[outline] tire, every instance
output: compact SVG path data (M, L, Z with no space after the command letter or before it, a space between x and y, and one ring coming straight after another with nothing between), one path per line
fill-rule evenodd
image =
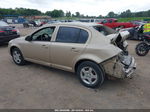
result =
M105 77L105 75L102 68L100 66L93 62L89 61L84 61L86 62L83 62L78 66L77 70L77 74L80 81L83 85L90 88L94 88L98 87L103 84Z
M148 48L148 45L144 42L142 42L137 45L135 51L136 49L136 54L140 56L144 56L148 54L147 53L150 51L146 48Z
M25 61L23 56L21 52L18 48L14 48L12 51L12 58L15 63L15 64L20 65L25 65Z

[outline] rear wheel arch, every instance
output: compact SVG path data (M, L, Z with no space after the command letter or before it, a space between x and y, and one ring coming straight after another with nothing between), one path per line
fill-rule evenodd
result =
M89 60L83 60L79 62L78 63L78 67L76 64L76 73L80 81L83 85L87 87L94 88L98 87L102 85L105 79L105 73L102 66L101 65L96 63L96 62ZM92 69L92 72L89 72L89 70L91 71Z
M78 63L77 61L74 67L74 71L77 72L77 69L80 64L87 61L92 62L96 64L102 69L103 69L103 68L100 63L97 63L96 61L88 59L81 59L83 60L79 60Z

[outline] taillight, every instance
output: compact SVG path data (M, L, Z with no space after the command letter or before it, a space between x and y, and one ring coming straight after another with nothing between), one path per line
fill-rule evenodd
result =
M0 31L0 33L4 32L6 31Z

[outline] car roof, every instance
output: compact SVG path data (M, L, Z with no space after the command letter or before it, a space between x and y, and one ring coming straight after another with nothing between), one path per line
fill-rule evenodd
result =
M76 26L87 27L98 26L102 26L104 25L94 23L90 23L78 22L67 22L63 23L56 23L48 24L44 25L44 27L48 26L46 27L54 25L59 26L63 25L62 26L64 25L71 26Z
M59 26L69 26L67 27L72 26L73 26L85 28L89 28L88 29L92 27L93 26L104 26L101 24L91 23L77 22L66 22L64 23L56 23L46 24L41 27L39 27L39 28L34 30L34 31L30 33L30 35L34 32L35 32L41 29L42 28L48 27Z

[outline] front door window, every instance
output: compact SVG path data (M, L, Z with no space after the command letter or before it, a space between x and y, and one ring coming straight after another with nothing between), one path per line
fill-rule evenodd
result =
M55 28L53 27L49 28L45 28L37 32L32 35L32 41L50 41Z

